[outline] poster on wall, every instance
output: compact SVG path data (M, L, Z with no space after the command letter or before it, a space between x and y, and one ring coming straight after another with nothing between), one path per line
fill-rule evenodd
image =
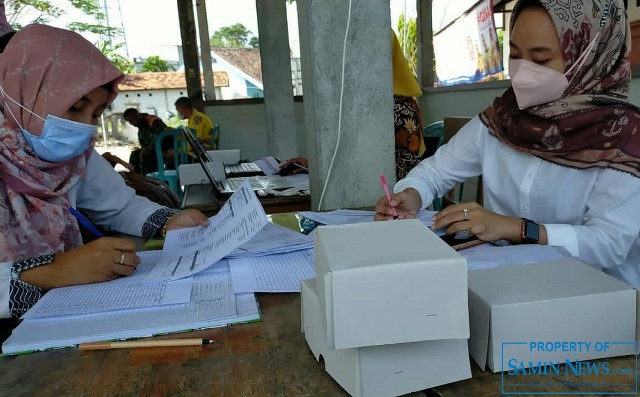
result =
M443 29L435 33L433 38L436 63L436 86L443 86L484 81L497 78L503 71L503 65L494 20L491 0L482 0L469 10Z

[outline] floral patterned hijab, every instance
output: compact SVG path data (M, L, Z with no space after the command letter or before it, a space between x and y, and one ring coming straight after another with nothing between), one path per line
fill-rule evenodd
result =
M547 10L555 26L564 56L565 70L569 69L578 59L599 31L599 36L583 67L575 70L568 76L569 87L560 100L523 110L519 110L512 87L496 99L492 105L480 114L480 118L494 136L502 142L520 151L526 152L553 163L579 169L598 167L615 169L640 177L640 114L635 106L627 102L631 76L629 57L631 42L630 27L622 0L540 0L540 4ZM512 31L524 1L518 1L514 8L511 26Z
M43 124L41 120L16 105L0 94L0 229L0 261L10 261L49 253L62 252L78 246L82 243L77 222L68 210L70 203L67 197L68 191L78 183L84 174L87 160L92 150L61 163L49 163L37 157L23 137L13 116L26 129L37 136L42 133ZM42 117L49 114L60 117L79 99L96 88L113 82L111 100L115 99L117 82L124 76L98 50L95 46L76 33L42 25L30 25L16 33L0 57L0 84L8 96Z

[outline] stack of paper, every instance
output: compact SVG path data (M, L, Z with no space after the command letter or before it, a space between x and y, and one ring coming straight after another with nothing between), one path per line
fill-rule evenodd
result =
M25 319L15 330L3 345L3 354L10 354L76 345L81 343L144 337L160 334L215 327L235 323L259 320L260 316L255 298L252 294L235 295L232 290L231 273L225 260L215 266L194 276L191 280L193 284L188 303L146 307L134 309L71 315L58 315ZM147 263L159 254L153 252L140 254ZM113 281L94 285L104 291L108 290ZM55 294L56 290L48 292Z
M162 252L154 251L139 253L142 261L134 275L108 282L57 289L48 292L32 309L3 345L3 353L8 354L74 345L87 342L143 337L157 334L220 326L232 323L261 319L254 295L237 295L233 293L230 268L227 261L221 259L252 238L268 222L262 206L246 181L215 217L209 218L209 226L184 229L170 232Z
M324 212L316 212L306 211L298 212L299 215L324 225L337 225L361 223L374 221L375 211L339 209L334 211ZM427 227L431 227L434 223L431 219L437 212L423 210L417 213L416 218L423 222Z
M260 230L252 239L246 242L235 250L230 254L225 257L230 258L237 258L259 256L291 252L313 248L314 243L312 235L305 235L273 223L268 223L265 227Z

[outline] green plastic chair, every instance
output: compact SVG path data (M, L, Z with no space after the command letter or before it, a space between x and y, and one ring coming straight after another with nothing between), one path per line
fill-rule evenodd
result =
M218 150L219 148L220 128L220 124L215 124L211 131L212 142L211 143L211 149L214 150Z
M159 170L146 175L157 179L166 182L173 191L181 198L182 194L180 187L177 169L179 165L188 163L187 143L182 131L179 129L170 129L157 134L154 140L154 145L158 169ZM166 170L163 156L162 145L162 140L168 137L173 137L174 160L175 168L174 170Z

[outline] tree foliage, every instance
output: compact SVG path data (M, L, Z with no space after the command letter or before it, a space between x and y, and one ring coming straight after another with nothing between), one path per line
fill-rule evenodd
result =
M18 31L22 26L16 22L31 16L31 23L47 24L64 14L64 2L84 13L90 22L76 21L67 24L66 28L79 33L90 33L98 35L102 38L96 45L107 58L124 73L134 73L135 69L133 62L118 52L124 47L124 43L114 44L114 40L122 35L121 29L104 25L106 17L101 8L98 0L6 0L5 4L8 20Z
M416 20L413 18L406 19L406 18L403 12L398 19L397 27L399 32L398 37L400 44L403 49L404 54L407 61L414 74L417 74L417 35Z
M144 72L162 72L175 71L174 67L172 66L166 61L162 59L158 55L154 56L151 56L146 59L142 66L141 71Z
M252 35L252 31L248 30L242 23L235 23L237 24L223 27L216 31L211 37L210 44L214 47L237 48L258 48L258 37Z
M130 60L122 55L118 52L124 45L124 43L121 43L113 45L108 39L99 44L98 47L101 52L122 72L125 74L135 73L135 64Z

